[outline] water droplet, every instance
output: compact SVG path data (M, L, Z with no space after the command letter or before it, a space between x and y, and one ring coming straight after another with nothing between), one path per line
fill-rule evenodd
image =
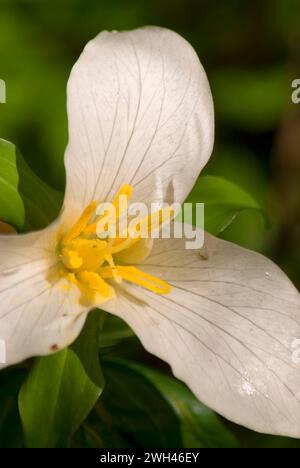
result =
M243 396L251 396L257 393L257 392L255 388L250 382L245 380L242 384L240 388L240 394Z

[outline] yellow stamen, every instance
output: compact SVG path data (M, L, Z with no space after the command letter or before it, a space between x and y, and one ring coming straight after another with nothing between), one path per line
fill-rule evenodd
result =
M133 246L143 237L147 237L160 229L164 223L171 220L174 215L174 210L169 206L155 212L131 225L129 230L123 232L121 227L116 238L108 238L103 240L95 236L100 222L103 228L107 229L109 222L109 210L95 222L89 223L95 213L97 205L95 201L88 206L75 224L63 237L59 245L59 257L61 261L61 265L58 275L68 280L70 286L75 285L81 292L81 303L90 305L99 304L114 297L114 290L106 280L111 280L120 283L124 280L145 288L157 294L168 294L171 290L170 285L161 279L144 272L132 266L121 266L115 265L114 255ZM130 185L124 185L113 202L118 220L123 212L127 210L128 200L132 196L133 190Z
M161 279L144 272L140 270L135 267L125 266L117 266L116 269L119 275L125 280L131 282L135 284L143 287L149 290L158 294L167 294L171 291L171 287L168 283ZM113 278L113 273L111 267L105 267L101 269L100 274L102 278L107 279Z
M122 214L122 211L123 213L125 206L124 208L121 204L120 206L120 198L121 196L126 197L126 198L128 202L131 198L133 193L133 188L131 185L127 184L125 184L121 189L115 198L113 202L113 204L116 209L117 213Z
M89 272L81 272L76 275L73 273L69 273L66 277L70 283L76 285L81 292L81 296L80 301L82 305L87 306L91 306L95 304L95 300L98 306L102 303L115 297L114 290L97 274L93 272Z
M62 240L62 245L64 246L71 242L73 240L80 236L87 226L92 216L95 212L97 206L97 202L93 201L84 211L80 218L79 219L75 224L65 235Z
M175 210L169 205L153 213L146 217L141 219L134 227L137 231L141 233L141 237L147 237L151 236L162 228L165 223L169 222L173 219L175 215Z
M119 237L115 239L112 248L112 254L116 254L122 251L131 247L142 237L148 237L152 234L159 231L162 225L174 218L175 212L173 208L169 206L167 206L156 212L152 213L138 221L134 224L128 229L128 237L124 239Z
M120 190L114 200L112 204L114 207L116 211L116 221L119 221L118 220L122 214L127 208L128 202L132 196L133 192L133 188L129 184L125 184ZM104 221L105 222L105 218L108 218L108 211L106 211L97 221L84 229L84 233L87 234L93 234L97 232L97 227L100 221ZM125 204L121 204L122 199L120 198L125 196L126 202ZM106 226L106 224L105 223L103 229L105 230Z

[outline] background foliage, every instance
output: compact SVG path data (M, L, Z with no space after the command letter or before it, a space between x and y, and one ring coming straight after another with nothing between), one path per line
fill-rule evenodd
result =
M291 103L291 81L300 77L300 1L294 0L154 0L150 2L137 0L48 0L0 0L0 78L7 82L7 105L0 104L0 138L11 141L22 151L26 164L16 150L2 143L1 176L6 172L11 185L11 194L2 192L0 179L0 218L21 230L41 227L58 212L64 186L63 152L67 141L67 126L65 104L65 87L70 70L86 42L103 29L130 29L146 24L156 24L174 29L188 39L197 51L207 71L215 100L217 133L214 155L205 172L205 185L197 185L191 197L210 202L210 230L229 240L262 252L277 261L300 289L300 107ZM128 328L122 323L99 312L91 316L82 338L69 350L0 373L0 446L26 446L161 447L236 447L273 447L300 446L299 441L259 435L222 420L196 400L184 386L172 378L166 366L146 353ZM9 208L2 202L8 198L19 209L16 219L9 219ZM8 158L18 171L20 178L19 194L15 176L5 165ZM58 413L56 408L71 395L74 399ZM37 192L42 205L38 207L29 202ZM265 208L271 222L267 223L257 207ZM48 196L53 200L50 212L45 212ZM218 196L210 187L217 176ZM84 395L85 406L78 408L76 401ZM225 206L220 207L217 201L224 200L223 193L227 194ZM42 220L38 209L49 217ZM39 177L32 180L32 169ZM103 369L98 364L98 349ZM20 207L20 196L25 204Z

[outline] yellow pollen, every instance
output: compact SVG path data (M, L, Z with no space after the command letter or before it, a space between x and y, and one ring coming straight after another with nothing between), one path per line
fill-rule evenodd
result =
M109 238L101 241L96 235L98 223L102 220L105 227L107 212L95 222L90 222L95 215L97 203L93 201L85 210L73 227L64 234L58 246L58 255L61 261L60 276L64 276L70 284L76 286L81 292L81 301L85 304L97 305L114 297L113 283L120 283L124 280L147 289L157 294L168 294L171 290L171 286L161 279L144 272L132 266L115 265L114 255L135 245L142 238L143 230L151 233L151 229L158 229L166 220L170 220L173 216L173 211L169 206L141 220L134 226L137 233L133 239L130 230L124 238ZM124 185L114 200L113 204L117 211L118 220L128 205L119 197L126 196L126 200L132 197L133 190L130 185Z

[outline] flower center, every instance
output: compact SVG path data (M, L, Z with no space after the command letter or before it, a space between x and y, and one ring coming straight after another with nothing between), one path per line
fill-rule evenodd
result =
M171 288L168 283L154 276L148 274L133 266L117 265L115 261L115 255L132 247L141 239L139 235L132 238L128 233L126 237L108 237L103 240L97 237L97 231L100 224L104 231L108 223L108 211L95 221L95 215L97 206L97 202L92 202L84 211L78 220L69 231L65 233L58 245L58 253L62 269L62 274L72 284L76 285L81 292L82 302L91 304L95 301L99 304L114 297L113 285L119 283L124 280L138 285L158 294L166 294L170 292ZM125 184L119 192L113 203L118 220L126 207L121 201L121 196L125 196L127 201L132 195L133 190L131 186ZM160 219L164 209L156 213L155 219ZM152 215L147 218L147 224L153 224ZM172 210L169 209L169 219L172 215ZM145 221L141 220L139 224L140 228Z

